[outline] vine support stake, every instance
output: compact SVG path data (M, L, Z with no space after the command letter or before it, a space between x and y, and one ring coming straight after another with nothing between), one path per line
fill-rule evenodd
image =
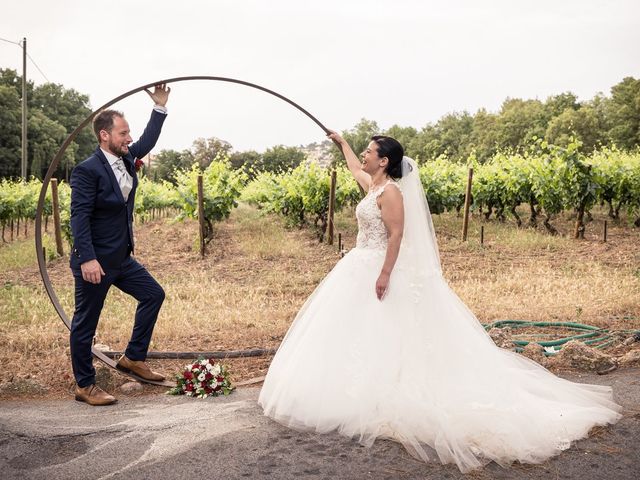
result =
M63 256L64 254L61 231L60 211L59 206L58 185L58 181L55 177L51 181L52 203L54 226L56 249L58 256Z
M603 234L603 241L606 242L607 242L607 220L604 221Z
M331 172L330 194L329 197L328 224L328 244L333 246L334 240L334 220L335 204L336 182L336 171L334 168Z
M464 214L462 236L462 241L466 241L467 239L468 228L469 214L471 198L471 192L473 173L473 168L469 168L468 179L466 189L464 208Z
M205 252L205 222L204 215L203 182L203 176L198 174L197 181L198 212L199 230L200 258L204 258Z
M480 235L480 244L483 245L484 243L484 225L481 226Z

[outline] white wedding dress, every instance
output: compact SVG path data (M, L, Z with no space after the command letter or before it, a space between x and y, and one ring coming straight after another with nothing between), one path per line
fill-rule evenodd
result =
M272 361L258 400L266 415L289 427L323 433L335 430L369 447L377 438L391 438L402 443L411 454L426 461L437 459L443 463L455 463L463 473L494 461L504 466L516 461L537 464L569 447L572 441L586 436L592 427L617 422L621 408L613 401L611 388L575 383L559 378L526 357L497 347L477 320L442 277L430 216L422 204L424 194L415 167L405 180L369 192L356 208L359 230L356 247L341 259L301 308ZM384 260L388 237L375 199L387 188L401 188L405 206L405 233L400 254L391 276L389 290L381 302L375 295L375 284Z

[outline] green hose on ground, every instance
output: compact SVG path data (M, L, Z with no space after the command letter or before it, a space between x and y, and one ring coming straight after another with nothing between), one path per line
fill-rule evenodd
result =
M604 328L573 322L537 322L518 320L502 320L487 324L482 325L488 331L493 328L497 328L554 327L563 328L580 332L588 332L560 338L554 340L536 341L537 344L544 348L544 354L548 356L556 354L562 347L566 343L572 340L581 340L586 344L601 349L606 347L615 342L615 335L610 334L609 330ZM515 350L520 353L525 346L532 342L524 340L512 340L515 346ZM620 330L615 332L630 335L635 335L638 341L640 341L640 330Z

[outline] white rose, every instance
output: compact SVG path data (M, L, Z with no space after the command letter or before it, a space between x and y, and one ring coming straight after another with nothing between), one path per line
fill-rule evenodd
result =
M199 373L201 374L197 376L199 377L197 377L200 382L204 381L205 379L205 374L203 373Z

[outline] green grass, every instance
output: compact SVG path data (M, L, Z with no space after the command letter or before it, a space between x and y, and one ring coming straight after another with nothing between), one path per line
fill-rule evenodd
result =
M0 274L14 269L37 264L34 240L31 236L26 239L22 239L0 246ZM42 238L48 262L56 257L55 242L51 235L45 233ZM68 245L65 245L66 250L69 250Z
M201 260L192 240L198 236L196 221L174 222L168 219L148 222L136 228L137 256L164 288L167 295L153 336L153 350L201 350L276 347L302 304L339 258L335 246L320 245L312 229L285 228L283 219L241 204L227 221L214 225L214 240L207 246L208 255ZM609 244L593 239L578 241L566 236L553 237L541 230L516 228L513 222L483 221L477 216L472 217L467 243L460 240L462 219L454 214L434 215L444 274L450 285L482 322L509 319L544 321L574 321L620 329L640 328L640 271L638 267L638 230L614 226ZM53 309L39 277L32 238L0 246L0 381L13 374L28 375L64 390L63 376L69 374L68 333ZM136 303L129 297L113 288L107 297L96 340L115 349L123 349L130 334ZM70 317L73 311L73 282L67 257L48 262L49 272L62 305ZM338 213L334 222L348 249L354 247L357 229L353 208ZM570 231L571 219L562 217L555 222L561 231ZM485 225L485 246L479 244L479 225ZM55 251L51 237L43 237L48 253ZM597 230L592 223L586 230Z

